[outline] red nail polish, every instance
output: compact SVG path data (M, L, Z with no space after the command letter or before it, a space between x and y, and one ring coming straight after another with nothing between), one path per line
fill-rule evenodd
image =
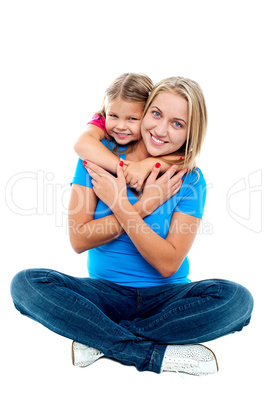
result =
M158 161L155 165L156 168L160 168L161 166L161 165Z
M123 164L123 161L120 161L119 163L119 167L120 165L122 168Z
M84 159L83 164L84 167L85 165L86 167L87 163Z
M182 155L179 159L180 160L184 159L183 158Z

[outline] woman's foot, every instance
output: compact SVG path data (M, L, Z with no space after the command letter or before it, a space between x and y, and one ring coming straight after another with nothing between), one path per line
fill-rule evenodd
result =
M219 370L217 360L215 354L211 350L204 346L196 344L190 345L171 345L167 346L163 360L161 370L161 372L178 372L185 373L198 376L203 375L214 374Z
M90 365L94 363L95 361L104 356L104 354L99 351L98 350L93 348L74 341L73 340L72 347L72 362L74 366L83 367L89 366Z

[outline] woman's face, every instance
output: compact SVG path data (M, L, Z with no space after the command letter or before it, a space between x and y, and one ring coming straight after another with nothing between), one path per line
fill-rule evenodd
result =
M156 96L148 109L146 114L143 119L141 126L142 137L148 153L152 156L157 156L170 154L178 150L184 143L187 137L188 121L188 103L182 96L168 92L163 92Z

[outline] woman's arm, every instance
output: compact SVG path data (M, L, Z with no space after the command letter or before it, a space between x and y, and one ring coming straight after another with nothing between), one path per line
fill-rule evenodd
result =
M117 203L113 206L113 213L140 253L163 277L170 277L177 271L188 253L194 241L199 224L201 220L198 218L184 213L174 212L172 217L168 235L165 239L154 232L143 220L138 214L133 211L132 207L128 201L124 200L123 206Z
M95 210L98 200L92 188L76 184L73 184L70 199L68 215L68 221L70 242L75 252L81 253L87 250L104 244L114 239L124 232L121 226L115 217L112 215L99 219L94 219Z
M128 205L124 205L124 210L117 208L113 211L116 217L137 248L141 255L164 277L170 277L178 270L184 259L187 255L194 241L200 221L200 219L190 215L174 212L172 218L171 223L167 237L164 239L154 232L137 214L133 215L132 208Z
M113 240L125 232L122 227L114 215L109 215L105 217L97 219L94 219L95 210L98 200L92 188L76 184L73 184L70 199L68 215L68 222L70 242L75 252L80 253L107 243ZM150 203L143 206L143 204L140 200L134 204L134 210L143 217L152 212L153 208L156 208L156 202L154 206Z
M90 172L93 178L94 190L100 199L110 207L119 223L131 239L140 253L162 276L167 277L172 275L176 272L186 256L194 240L200 220L201 219L182 213L174 212L171 222L168 237L164 239L158 235L147 225L129 202L126 195L125 179L123 175L122 167L118 167L117 172L118 178L114 181L109 178L103 176L101 171L94 170ZM159 191L158 195L163 187L172 189L175 177L169 173L156 180L154 175L148 183L147 191ZM150 195L150 200L154 198Z
M105 134L103 130L97 126L92 124L88 124L86 129L81 135L78 139L74 146L74 149L81 159L90 161L97 164L103 168L113 173L116 173L116 169L119 158L115 155L105 146L99 141L103 140L105 138Z
M70 200L69 209L69 231L70 241L73 248L77 253L81 253L89 249L97 247L107 243L113 240L122 234L124 230L115 215L109 215L103 218L98 219L94 219L94 214L98 199L93 189L77 184L73 184ZM182 183L181 181L182 173L173 177L176 169L171 169L165 174L169 177L166 180L167 185L161 187L154 184L159 169L154 168L148 180L143 197L132 206L134 213L138 215L142 218L150 214L160 205L179 191ZM97 171L102 180L106 180L105 187L107 188L111 185L114 190L114 185L116 178L95 165L90 163L87 168L90 170L89 166ZM123 203L124 201L123 197L118 200ZM92 171L93 176L97 174Z

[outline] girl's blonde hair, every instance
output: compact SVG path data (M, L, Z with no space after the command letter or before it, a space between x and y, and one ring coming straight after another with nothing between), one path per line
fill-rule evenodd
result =
M153 82L147 75L143 74L129 73L125 73L120 76L113 81L110 86L106 89L104 98L101 110L97 113L106 119L106 113L109 103L118 98L128 102L134 102L140 104L144 109L150 93L153 87ZM133 151L138 141L136 141L127 145L127 153ZM118 150L119 146L117 144L113 151L114 153L118 155ZM106 133L107 139L112 140L114 139Z
M148 97L153 87L153 83L151 79L145 74L125 73L120 76L113 81L110 86L106 89L101 111L99 113L106 119L106 112L108 104L115 99L119 98L125 101L138 103L145 107Z
M144 110L143 116L146 114L149 107L157 95L164 92L170 92L182 96L188 102L188 125L187 138L183 146L172 155L177 155L177 162L170 161L165 158L161 157L161 159L169 163L187 167L191 170L196 166L196 159L200 152L206 132L207 126L207 109L203 93L198 83L189 79L181 77L171 77L161 81L155 85L150 95Z

